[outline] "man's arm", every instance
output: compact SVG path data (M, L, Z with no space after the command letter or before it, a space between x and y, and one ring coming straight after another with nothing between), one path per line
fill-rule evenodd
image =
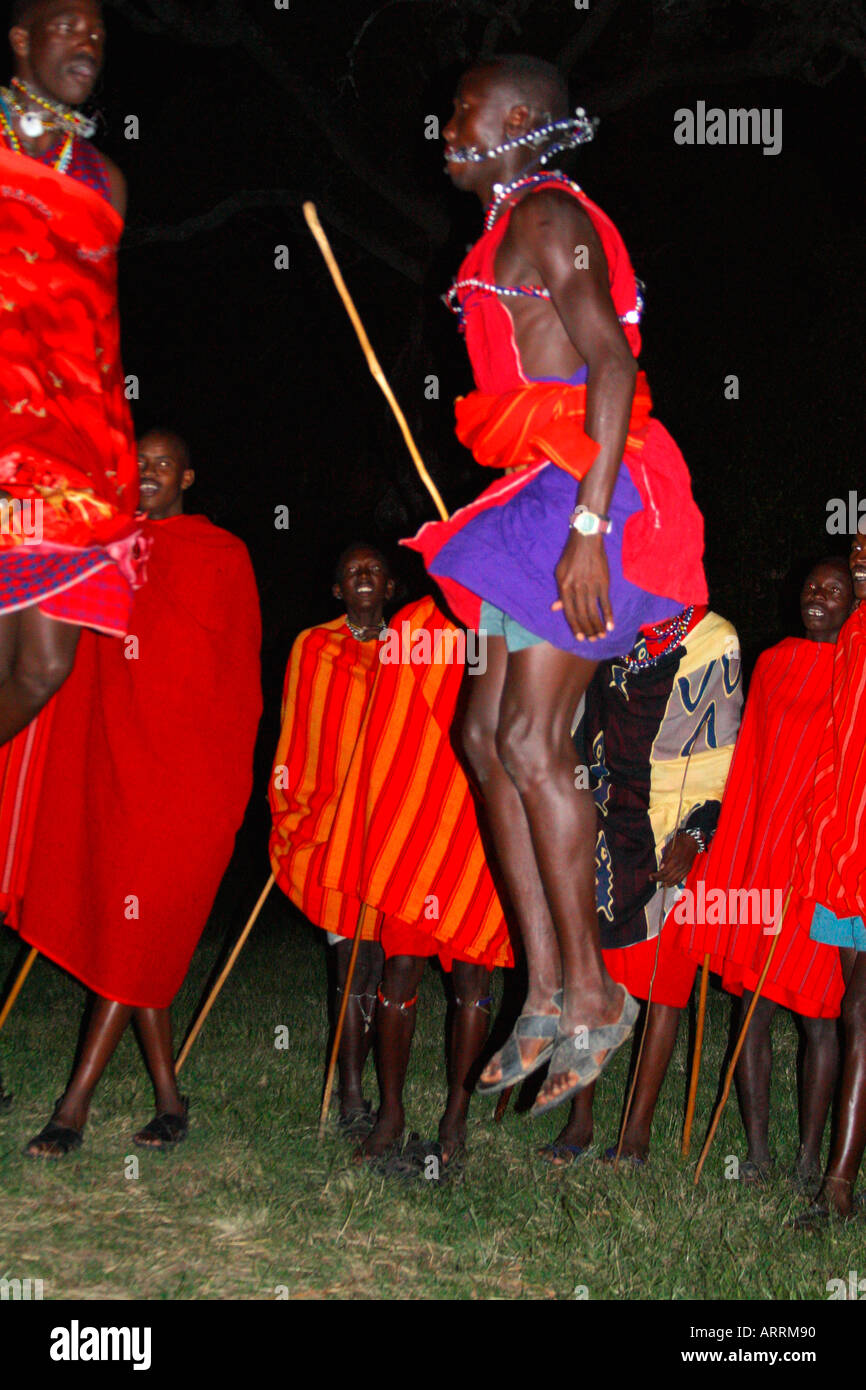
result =
M551 301L574 347L589 367L585 431L600 447L589 474L580 483L576 499L598 514L607 513L626 443L637 365L618 319L609 291L607 258L588 214L567 194L542 192L518 205L512 221L518 248L531 261L551 296ZM583 536L573 531L563 537L564 549L556 573L561 605L576 637L599 637L614 625L609 600L609 577L602 536ZM576 269L577 249L586 246L586 268Z

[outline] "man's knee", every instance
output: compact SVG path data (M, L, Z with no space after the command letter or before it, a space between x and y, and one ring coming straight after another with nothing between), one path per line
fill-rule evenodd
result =
M461 732L462 747L467 760L479 783L483 785L499 762L496 748L495 731L487 722L467 716L463 724Z
M70 674L74 665L75 653L63 648L48 652L28 653L17 661L12 673L12 681L27 704L36 712L42 709L61 687Z
M866 993L859 989L853 990L849 988L843 999L842 1010L842 1018L846 1035L847 1046L857 1045L861 1049L866 1047Z
M548 730L533 725L522 711L516 710L502 716L496 735L496 750L498 758L517 787L522 790L533 786L551 777L557 765Z
M425 962L423 959L404 955L395 955L386 960L380 988L381 994L388 1004L405 1005L414 999Z
M472 963L455 961L452 968L452 985L455 998L459 1003L474 1005L488 996L490 987L490 973L484 966Z

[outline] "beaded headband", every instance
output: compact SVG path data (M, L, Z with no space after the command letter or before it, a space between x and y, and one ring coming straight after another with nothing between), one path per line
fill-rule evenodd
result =
M541 155L538 162L544 164L556 155L593 140L599 118L588 118L583 107L578 107L574 116L548 123L525 134L486 150L481 150L473 146L467 146L445 153L446 162L463 163L479 163L491 158L495 158L513 149L529 146L537 147L553 136L559 137Z

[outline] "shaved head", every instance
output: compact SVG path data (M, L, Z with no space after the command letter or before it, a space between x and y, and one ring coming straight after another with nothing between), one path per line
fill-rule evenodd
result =
M335 566L333 580L334 584L341 584L343 576L343 569L349 559L356 554L362 552L372 554L384 568L389 578L391 577L391 571L389 563L386 557L378 548L362 541L351 543L340 555Z
M169 445L184 470L189 469L191 465L190 453L189 448L184 438L174 431L155 426L149 429L140 438L140 444L157 436Z
M554 65L530 55L500 55L479 63L470 70L490 75L498 87L518 104L525 104L531 109L540 122L545 119L560 120L569 116L569 97L566 83L562 75Z

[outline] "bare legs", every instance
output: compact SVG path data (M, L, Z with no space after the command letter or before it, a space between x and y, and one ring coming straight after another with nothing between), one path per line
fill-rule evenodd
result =
M376 1021L377 989L382 976L383 955L379 942L360 942L346 1013L338 1058L340 1081L340 1114L345 1118L353 1112L359 1112L363 1109L362 1073L372 1043ZM348 939L336 945L336 976L338 1011L342 997L353 943Z
M805 1018L801 1019L806 1037L800 1104L800 1146L796 1167L797 1176L806 1179L820 1169L820 1149L838 1067L838 1044L836 1020ZM769 1104L772 1061L771 1023L778 1005L773 1001L761 996L755 1009L736 1070L736 1078L742 1116L748 1142L747 1160L762 1169L771 1162L769 1142ZM751 1001L751 992L744 991L739 1017L741 1025Z
M452 970L453 1000L448 1055L448 1096L445 1111L439 1123L438 1137L442 1147L444 1161L448 1162L456 1149L465 1142L468 1113L475 1068L487 1038L490 1013L489 993L491 981L490 972L483 966L454 961Z
M651 1125L659 1095L674 1049L682 1009L654 1003L650 1007L644 1049L621 1153L622 1157L646 1160L649 1153ZM595 1086L591 1084L574 1098L568 1123L554 1142L554 1149L557 1145L585 1148L593 1141L593 1102ZM554 1163L571 1161L572 1155L551 1158Z
M426 964L426 957L394 956L386 960L379 999L377 1018L377 1055L380 1091L380 1106L374 1130L355 1154L358 1161L386 1153L401 1139L405 1124L403 1091L417 1015L417 992ZM438 1129L446 1163L464 1140L471 1089L471 1074L487 1036L488 1012L480 1006L489 988L489 974L483 967L455 961L453 968L454 1011L449 1042L447 1104Z
M866 953L843 948L840 955L846 987L842 1010L845 1043L838 1120L832 1144L830 1158L818 1200L819 1205L846 1217L852 1210L853 1189L866 1145Z
M621 1013L622 995L604 969L598 933L594 864L596 813L591 792L575 786L571 721L596 665L543 643L508 655L503 637L488 640L488 667L484 675L473 677L464 733L466 751L481 788L499 862L515 912L527 956L529 987L524 1012L555 1015L554 991L563 984L562 1032L615 1021ZM570 1072L548 1076L537 1101L555 1100L575 1079ZM519 1043L523 1060L530 1065L544 1043L526 1038ZM502 1075L498 1053L481 1076L493 1083Z
M35 606L0 617L0 746L6 743L30 723L58 690L72 670L80 632L79 626L48 618Z
M134 1019L148 1068L154 1085L157 1113L183 1115L184 1107L177 1088L173 1059L169 1009L136 1008L96 996L79 1062L52 1118L58 1124L80 1131L85 1125L94 1091L130 1019ZM36 1138L29 1143L27 1151L33 1157L57 1157L56 1146Z

